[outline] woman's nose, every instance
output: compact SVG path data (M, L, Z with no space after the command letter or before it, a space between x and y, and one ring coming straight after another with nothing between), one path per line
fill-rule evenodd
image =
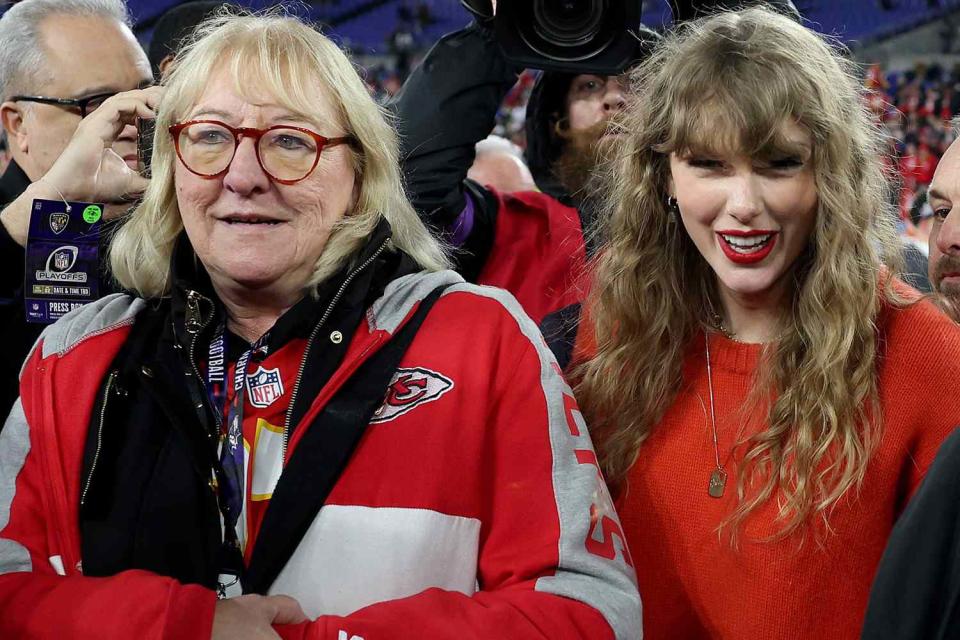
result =
M224 188L239 194L244 195L257 191L262 191L268 189L270 185L270 180L260 164L257 157L256 142L250 138L244 138L239 141L233 158L223 179Z

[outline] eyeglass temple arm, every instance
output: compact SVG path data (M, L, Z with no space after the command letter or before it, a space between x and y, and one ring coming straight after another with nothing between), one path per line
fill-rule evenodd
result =
M77 99L61 98L56 98L41 96L14 96L9 100L14 101L22 101L35 102L47 104L56 104L70 106L80 106L81 100Z
M348 144L358 150L361 146L358 140L352 136L341 136L343 137L327 138L324 147L330 147L342 144Z

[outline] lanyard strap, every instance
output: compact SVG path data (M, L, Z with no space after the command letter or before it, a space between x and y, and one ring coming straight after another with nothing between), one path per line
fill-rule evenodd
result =
M252 353L262 350L269 336L265 334L240 356L236 364L233 379L233 398L227 409L226 430L220 448L219 460L222 473L218 488L218 501L224 523L224 546L221 563L221 572L238 576L242 573L243 564L237 528L237 524L244 505L245 497L244 451L242 430L243 424L247 366ZM207 390L216 415L221 416L226 399L225 384L226 337L225 324L221 323L211 341L207 370Z
M221 322L209 346L209 354L207 362L207 383L206 388L211 406L214 410L215 418L218 426L222 426L222 411L225 401L226 387L225 383L227 346L225 327Z

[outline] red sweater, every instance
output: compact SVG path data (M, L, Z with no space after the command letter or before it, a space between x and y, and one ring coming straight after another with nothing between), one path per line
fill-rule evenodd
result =
M716 528L735 505L739 455L730 455L739 425L738 412L750 388L760 352L758 345L739 344L712 333L710 343L719 449L729 475L724 496L719 500L707 496L708 479L715 465L709 416L709 399L703 337L692 344L684 367L684 386L631 469L619 510L638 574L646 640L714 638L815 639L858 638L874 573L894 522L930 464L941 442L960 421L960 394L955 393L960 374L960 331L926 301L898 311L886 310L880 323L886 349L878 365L880 401L885 422L881 445L870 462L859 497L851 491L837 505L829 520L834 534L824 536L821 548L809 534L801 546L799 536L778 542L752 542L775 533L776 499L767 502L743 525L739 551L719 539Z

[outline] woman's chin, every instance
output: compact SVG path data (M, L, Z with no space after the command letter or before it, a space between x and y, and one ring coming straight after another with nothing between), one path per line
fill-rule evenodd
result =
M263 293L275 288L290 289L289 281L293 275L290 270L281 268L276 265L243 263L234 265L223 265L219 268L208 269L215 286L228 286L233 289L244 289Z
M762 296L773 288L776 279L768 269L758 269L756 270L740 270L736 273L725 273L717 274L720 284L729 292L740 297L753 297Z

